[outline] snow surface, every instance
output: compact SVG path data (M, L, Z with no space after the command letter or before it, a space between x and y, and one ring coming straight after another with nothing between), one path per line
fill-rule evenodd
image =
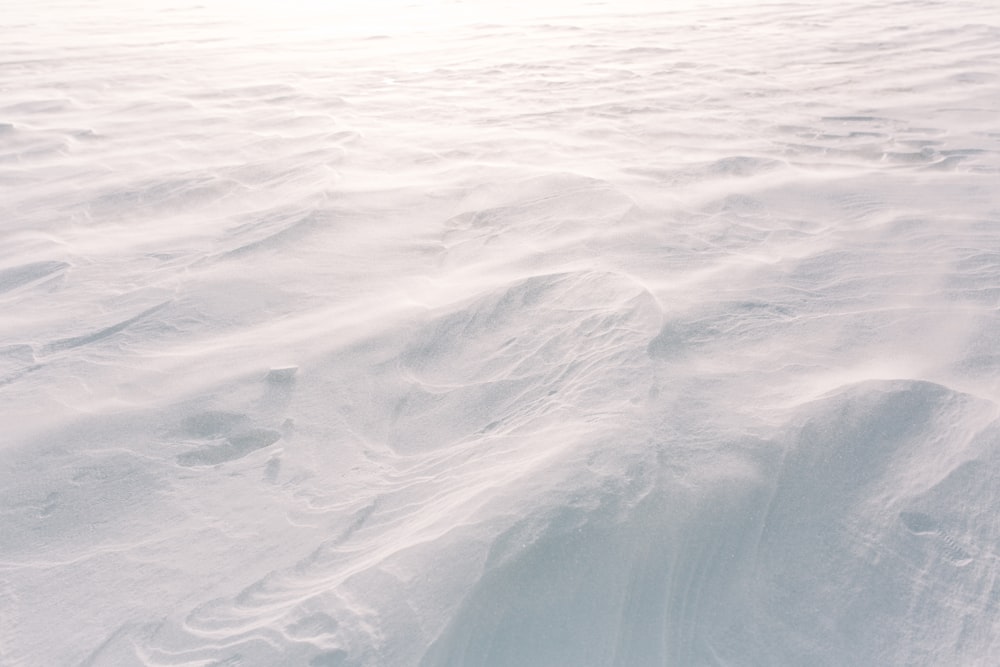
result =
M1000 657L1000 7L995 0L602 2L347 3L6 0L0 19L0 658L2 666L604 666L999 665Z

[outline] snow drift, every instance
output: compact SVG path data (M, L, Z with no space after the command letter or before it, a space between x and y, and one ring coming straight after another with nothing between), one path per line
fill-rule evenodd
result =
M1000 126L1000 15L990 2L690 3L666 10L628 4L382 5L367 17L331 6L163 2L143 10L117 3L20 3L0 18L0 415L0 663L6 665L301 666L990 665L1000 662L997 499L1000 380Z

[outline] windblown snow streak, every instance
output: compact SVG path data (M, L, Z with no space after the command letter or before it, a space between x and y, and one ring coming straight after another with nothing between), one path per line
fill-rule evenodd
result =
M1000 665L1000 36L1000 12L992 0L764 4L705 0L656 11L643 3L380 4L367 16L318 5L296 10L273 3L18 2L0 18L0 662L4 665L305 667Z

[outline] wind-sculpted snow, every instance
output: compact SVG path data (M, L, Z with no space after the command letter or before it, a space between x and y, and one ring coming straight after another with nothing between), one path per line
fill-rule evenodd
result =
M410 667L985 665L1000 664L1000 490L1000 123L1000 14L990 1L797 3L700 0L662 9L643 3L376 3L348 14L340 3L144 3L14 2L0 17L0 665Z

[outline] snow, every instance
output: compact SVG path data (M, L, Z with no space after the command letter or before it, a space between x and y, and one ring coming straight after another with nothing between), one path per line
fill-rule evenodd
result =
M0 18L0 665L193 667L919 665L1000 664L1000 189L1000 10L992 0L617 3L380 1L360 9L347 3L10 0Z

